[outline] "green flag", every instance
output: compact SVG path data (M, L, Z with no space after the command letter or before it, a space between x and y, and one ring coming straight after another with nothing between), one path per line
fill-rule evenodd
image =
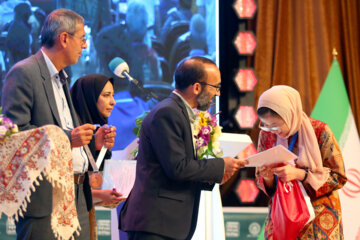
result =
M311 117L322 121L326 123L330 126L336 137L339 142L345 129L347 119L351 110L345 86L338 61L334 59L329 73L321 91L320 95L312 112Z
M348 183L339 191L342 208L344 235L344 239L355 239L360 229L360 221L354 216L360 216L360 208L359 204L360 192L360 141L350 104L338 61L334 59L328 75L321 91L318 99L311 115L312 118L320 120L328 124L334 133L336 138L339 143L344 161Z
M264 223L261 230L260 234L258 236L257 240L264 240L264 233L265 221Z

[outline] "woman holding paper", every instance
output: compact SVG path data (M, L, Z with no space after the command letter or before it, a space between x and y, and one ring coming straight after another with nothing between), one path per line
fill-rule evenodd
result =
M114 127L109 127L107 125L109 117L116 102L113 97L114 93L113 82L112 78L104 75L96 74L89 74L77 80L71 89L71 93L74 106L79 118L80 122L83 123L99 124L99 126L108 127L109 131L115 131ZM92 189L92 194L93 198L100 199L106 204L115 204L122 200L119 193L114 189L110 189L102 190ZM96 160L100 152L95 150L95 142L92 140L89 145L89 148L95 160ZM111 151L108 149L103 159L111 159ZM99 170L102 171L104 164L103 160ZM89 165L89 171L93 171L90 163Z
M315 218L309 218L299 229L293 237L297 239L343 239L342 215L339 196L337 190L343 187L347 180L345 173L343 159L336 139L329 126L319 120L311 119L303 112L301 100L298 91L288 86L279 85L273 87L266 91L260 96L257 111L260 121L260 130L258 145L258 152L260 152L281 144L299 157L292 163L285 163L281 165L258 167L257 172L257 182L259 186L268 196L272 197L270 201L270 212L265 224L265 239L285 239L278 235L275 222L281 222L273 216L279 209L278 205L281 200L278 193L284 185L286 192L291 191L293 185L285 185L288 183L299 183L299 189L303 190L303 195L309 195ZM289 224L283 228L285 232L290 231ZM301 218L302 212L297 213Z

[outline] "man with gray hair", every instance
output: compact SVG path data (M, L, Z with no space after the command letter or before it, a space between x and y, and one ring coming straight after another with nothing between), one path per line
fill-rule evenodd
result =
M87 171L88 167L88 158L83 148L92 139L95 126L91 124L85 124L80 127L69 92L69 80L63 68L77 63L83 49L87 47L84 28L84 19L72 10L58 9L50 13L46 19L41 32L41 49L35 54L16 64L7 74L2 92L3 113L17 124L22 131L50 124L56 125L63 129L70 139L72 151L74 175L76 204L77 213L81 227L80 236L75 236L75 239L90 239L88 211L92 208L92 200ZM31 195L26 211L16 224L17 239L30 239L43 240L55 239L50 223L52 208L52 186L45 178ZM99 128L95 135L95 145L98 150L104 145L109 148L113 147L115 134L114 128L107 132L104 128Z

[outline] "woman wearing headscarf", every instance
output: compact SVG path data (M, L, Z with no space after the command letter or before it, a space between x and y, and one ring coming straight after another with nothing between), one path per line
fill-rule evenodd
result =
M115 104L114 96L113 80L112 78L104 75L96 74L89 74L77 80L71 89L71 94L74 106L79 118L80 123L98 124L101 126L107 125L109 117ZM92 194L93 198L101 199L106 204L111 204L121 201L120 194L113 190L100 190L92 189ZM95 142L93 137L93 139L88 146L95 160L100 152L95 149ZM107 149L104 159L111 159L111 151ZM102 171L104 164L103 160L99 170ZM89 171L93 170L90 163L89 165Z
M275 167L265 166L257 169L257 184L269 197L273 197L276 190L276 177L283 183L295 180L300 181L303 185L314 209L315 215L315 219L308 223L301 229L299 234L296 239L343 239L342 216L339 195L337 190L343 187L347 180L345 173L343 160L339 146L333 133L328 125L321 121L310 118L303 112L302 107L301 99L298 91L288 86L278 85L271 88L266 91L260 96L258 104L257 113L261 122L258 145L258 152L260 152L278 145L282 145L287 148L294 143L292 150L298 157L295 161L295 165L289 164L279 167ZM273 225L270 212L265 223L265 239L274 239L273 235L276 230ZM273 198L271 198L269 204L272 210Z

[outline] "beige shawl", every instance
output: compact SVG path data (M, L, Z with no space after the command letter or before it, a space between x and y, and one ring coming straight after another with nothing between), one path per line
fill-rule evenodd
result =
M308 167L309 169L307 180L314 190L318 190L327 180L329 176L330 169L323 167L321 155L318 142L315 133L308 116L303 112L302 107L301 99L298 91L288 86L282 85L277 85L269 89L262 94L259 99L258 108L262 107L266 107L271 109L280 115L290 129L288 136L284 138L277 137L277 143L287 147L288 143L287 138L298 132L298 142L299 154L297 164L301 167Z

